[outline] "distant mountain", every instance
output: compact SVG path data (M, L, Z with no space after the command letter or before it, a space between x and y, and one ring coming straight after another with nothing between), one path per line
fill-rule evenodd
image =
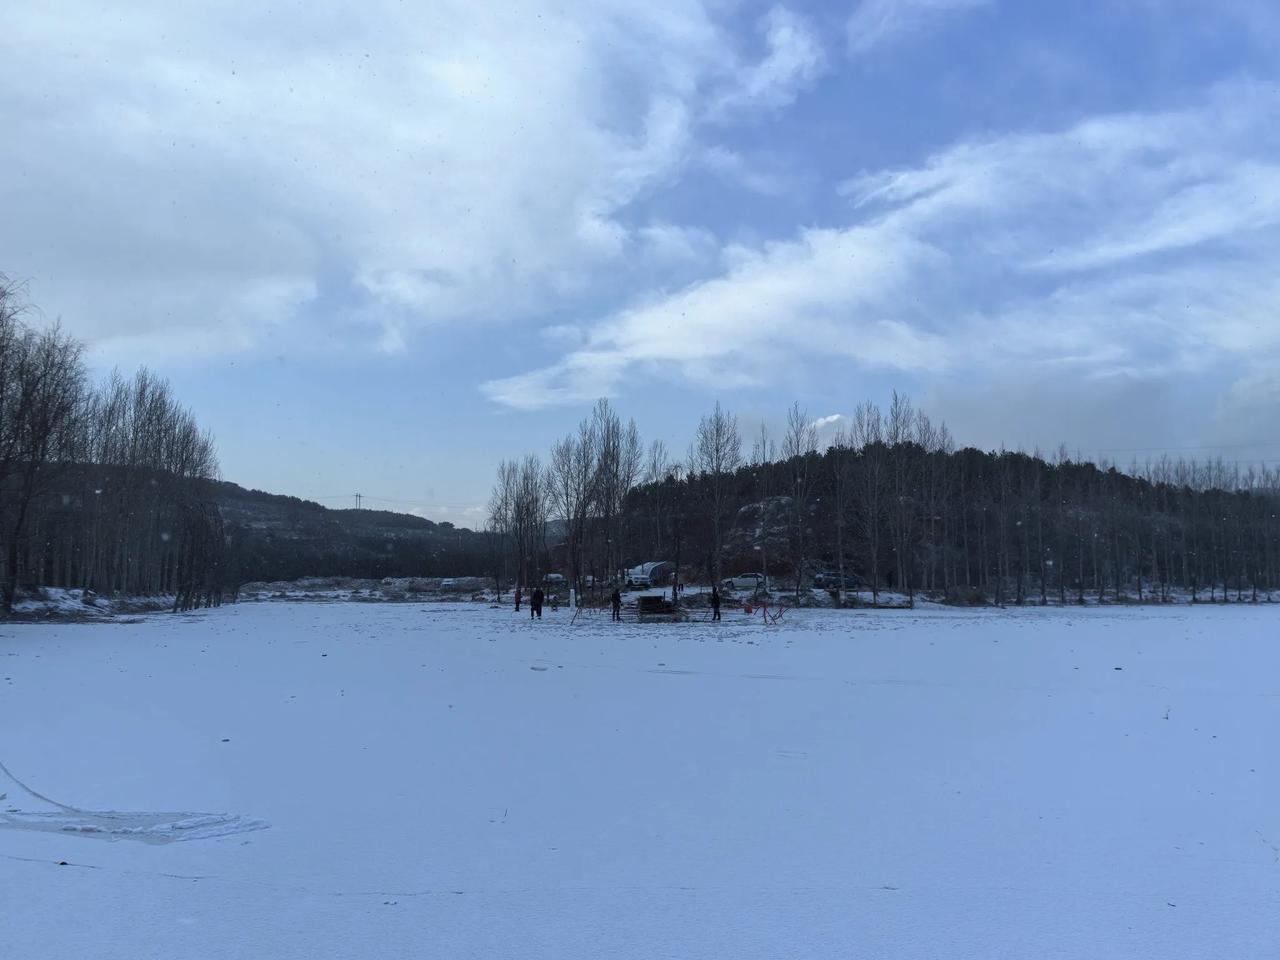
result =
M480 576L488 572L490 548L486 534L411 515L380 510L331 509L313 501L248 489L226 481L216 484L216 496L231 547L232 578L242 582L261 580L289 580L305 576L345 576L371 578L425 576Z

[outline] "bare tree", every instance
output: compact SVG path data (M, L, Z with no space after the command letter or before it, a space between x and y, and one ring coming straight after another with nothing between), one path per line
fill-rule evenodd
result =
M5 612L11 612L18 584L20 549L27 535L32 503L56 481L63 466L73 461L76 451L78 418L83 410L86 378L79 344L54 327L39 334L25 329L13 342L16 397L5 419L4 429L10 434L3 446L9 450L7 516L4 536L7 543L6 572L3 601Z
M620 526L620 515L626 495L634 483L639 471L642 454L639 447L639 439L633 423L625 429L620 418L607 399L601 397L593 410L591 422L596 451L594 487L596 506L600 519L600 531L604 540L604 567L610 580L617 575L621 543Z
M655 439L650 445L646 462L643 483L651 493L651 518L652 522L651 553L654 558L664 557L665 546L664 527L665 514L668 506L665 494L666 481L671 474L673 467L665 443L659 439Z
M883 515L886 466L886 454L882 416L878 407L869 401L858 406L855 411L851 437L859 452L856 480L859 524L866 544L867 556L866 578L872 593L873 605L878 603L879 579L879 566L881 554L881 522Z
M495 481L488 504L488 523L497 544L498 562L495 572L499 595L507 576L507 560L515 551L515 525L514 520L518 478L518 465L513 461L503 460L498 464ZM516 587L522 586L523 570L517 570Z
M842 425L835 434L828 452L831 471L832 509L837 577L837 603L842 607L845 602L845 530L851 496L853 457L852 443L847 429Z
M892 489L888 513L892 537L896 587L907 594L909 602L913 602L914 590L911 538L914 528L912 520L914 515L917 472L917 460L913 446L914 410L908 398L894 391L885 430L885 438L889 449Z
M631 419L622 433L618 459L617 474L614 490L616 498L614 514L616 521L617 558L621 561L629 530L629 517L627 509L630 496L640 479L644 465L645 451L635 421Z
M544 567L548 493L547 475L538 456L531 454L524 457L517 469L511 506L511 521L516 547L521 583L532 584L539 582L544 572Z
M755 543L760 552L761 570L764 578L763 589L767 595L769 588L768 555L771 516L772 470L777 457L777 448L769 433L767 424L761 420L760 428L753 441L750 463L755 477L756 495L759 505L759 520L754 537Z
M589 421L583 419L576 433L568 436L554 445L548 469L551 507L565 525L567 557L570 569L570 581L580 594L582 588L583 552L588 517L596 495L595 483L599 477L596 452L597 436Z
M713 535L711 571L714 584L721 581L724 529L727 509L731 501L735 474L742 462L741 441L736 416L723 410L718 400L712 414L701 418L691 451L691 464L705 479L708 492Z
M810 501L812 490L812 467L817 445L817 430L805 411L796 402L789 410L787 430L784 438L782 452L789 473L791 525L790 532L795 598L799 603L806 559L807 530L810 520Z
M22 322L21 288L0 277L0 501L0 541L3 545L4 605L11 610L20 582L138 594L173 594L177 609L220 602L227 575L224 562L228 547L212 486L218 476L213 441L174 399L167 383L142 370L130 383L113 374L99 390L90 387L82 359L82 345L53 325L36 330Z

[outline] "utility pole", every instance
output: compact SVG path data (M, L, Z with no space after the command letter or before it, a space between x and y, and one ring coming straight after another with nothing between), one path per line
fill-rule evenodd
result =
M362 497L363 496L359 493L354 494L355 504L355 509L357 510L361 509Z

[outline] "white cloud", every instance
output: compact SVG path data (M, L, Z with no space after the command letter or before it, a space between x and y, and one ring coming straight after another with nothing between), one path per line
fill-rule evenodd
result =
M795 188L795 176L763 169L757 164L751 163L738 152L719 145L711 145L700 152L696 161L706 169L752 192L765 196L780 196Z
M1209 242L1242 235L1280 223L1280 164L1244 162L1222 171L1188 173L1176 178L1180 184L1162 184L1168 193L1154 202L1149 213L1135 220L1115 225L1111 234L1091 237L1086 243L1041 259L1036 265L1055 270L1080 270L1113 264L1155 253L1191 248Z
M85 0L53 6L28 3L7 15L0 62L0 105L8 125L0 150L0 181L10 185L0 237L0 262L7 272L33 279L33 296L104 353L193 349L198 338L218 350L244 349L265 331L297 321L307 342L368 342L397 350L425 324L518 319L589 296L606 278L612 291L666 267L647 258L703 257L704 238L678 227L631 228L628 208L668 182L706 145L697 142L708 104L732 88L744 108L785 106L812 74L819 54L801 20L778 8L763 21L767 50L759 62L743 60L716 4L676 0L534 0L514 8L448 0L422 6L370 0L354 18L335 0L290 7L236 1L196 10L152 0L107 9Z
M812 84L825 69L826 61L824 50L815 30L803 17L784 7L775 6L761 18L757 28L767 47L766 55L757 62L744 64L737 70L730 83L712 105L711 115L720 116L742 109L758 109L771 110L790 105L804 88Z
M943 15L965 11L989 5L994 0L861 0L847 24L848 45L852 55L861 56L910 34L928 27Z
M542 328L540 332L541 337L549 343L558 346L577 345L585 340L585 331L579 326L572 324L557 324Z
M954 145L914 167L861 174L842 187L851 204L851 223L843 228L802 230L792 241L725 248L716 274L674 293L616 312L595 326L588 344L546 370L487 385L489 396L517 406L534 407L611 391L630 373L656 370L704 383L767 383L791 359L843 357L865 368L938 375L959 368L982 380L1012 365L1057 376L1141 378L1195 372L1234 358L1280 357L1280 327L1273 308L1280 295L1273 251L1279 243L1280 107L1266 90L1236 83L1183 111L1096 117L1055 133L1017 134Z
M847 230L809 230L795 241L770 245L760 249L731 248L725 252L723 275L646 304L620 312L594 328L589 344L548 369L487 384L486 393L500 402L527 409L612 393L621 377L632 367L671 372L698 382L721 385L764 383L781 353L819 351L829 356L844 356L868 366L922 371L944 369L950 352L941 339L904 322L890 296L912 270L926 266L935 254L906 235L853 227Z
M819 449L825 448L830 445L841 431L848 431L852 424L851 418L845 414L836 413L820 417L812 422L818 436Z
M656 263L668 266L681 266L692 265L703 268L713 261L718 249L718 243L711 232L702 228L658 222L639 228L636 232L646 258Z
M536 409L548 406L587 403L599 397L612 394L615 384L625 368L626 360L619 356L587 350L581 350L570 354L563 360L549 367L485 384L484 392L494 402L517 409Z

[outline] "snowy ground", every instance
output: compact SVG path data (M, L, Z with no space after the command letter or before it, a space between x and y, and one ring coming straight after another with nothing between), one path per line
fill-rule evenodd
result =
M0 827L0 955L18 958L806 958L1275 958L1280 940L1280 617L1269 607L877 612L792 611L774 628L732 613L723 624L621 625L551 613L540 623L480 604L389 605L257 603L130 624L0 625L0 763Z

